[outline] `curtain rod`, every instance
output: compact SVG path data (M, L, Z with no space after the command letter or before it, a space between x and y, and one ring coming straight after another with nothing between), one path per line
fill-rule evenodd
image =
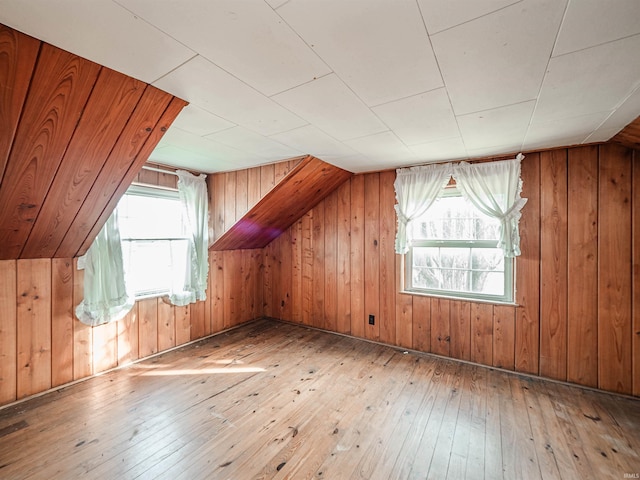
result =
M178 174L174 171L167 170L149 166L143 164L142 169L143 169L156 172L178 176Z

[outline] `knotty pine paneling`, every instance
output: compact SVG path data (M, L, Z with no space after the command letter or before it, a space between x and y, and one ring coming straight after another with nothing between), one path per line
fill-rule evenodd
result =
M149 136L145 140L141 150L137 154L132 163L99 216L96 220L90 232L83 242L76 256L83 255L88 249L96 236L104 225L119 201L136 177L142 173L141 167L144 165L155 147L174 120L187 103L176 97L172 97L168 105L152 129ZM158 184L162 185L175 187L176 177L172 175L162 174L158 174ZM151 127L145 126L145 131Z
M540 302L540 163L539 153L529 153L521 166L521 173L524 181L523 186L522 197L527 199L526 205L523 209L519 225L521 241L521 254L516 261L516 302L518 306L516 312L515 349L515 369L519 371L537 375L539 371L539 340L540 324L539 320Z
M100 71L100 66L43 43L29 89L29 93L22 112L22 118L14 139L0 190L0 204L4 206L0 211L0 257L4 259L14 259L19 257L41 209L58 168Z
M56 256L64 258L75 256L112 198L113 192L117 191L122 179L126 177L128 171L150 136L158 120L166 109L171 99L165 93L151 86L147 86L141 98L113 148L106 159L104 164L56 252ZM174 182L176 177L171 175L161 174L162 177L172 177ZM112 208L107 211L112 212Z
M636 233L640 227L640 183L631 179L640 177L630 149L611 145L559 149L527 154L522 164L523 197L528 198L520 223L522 255L516 260L516 305L493 305L398 293L402 258L393 254L393 243L384 237L389 221L387 210L394 176L384 172L352 176L332 197L323 200L291 230L291 239L302 235L302 247L295 241L274 241L267 247L271 263L286 255L292 259L291 270L280 269L279 275L294 277L298 268L312 288L293 288L277 295L270 282L270 295L265 297L265 312L275 312L268 298L281 298L285 293L292 296L291 303L297 311L282 319L337 331L325 321L333 318L333 299L327 303L327 292L334 292L326 280L334 277L336 255L349 248L349 268L336 280L338 291L349 297L349 312L339 310L337 315L350 314L350 335L512 370L635 395L640 395L640 355L636 353L640 342L640 311L637 291L640 251ZM395 272L395 308L390 309L390 291L386 278L393 257ZM312 222L313 238L305 244L301 227ZM335 199L348 190L348 205L334 209ZM368 326L368 314L376 314L376 327ZM382 311L391 312L391 318L381 318ZM388 320L396 335L388 332ZM335 223L326 215L337 215ZM301 290L303 299L295 299Z
M17 361L16 349L17 327L17 263L12 260L0 260L0 405L12 402L16 399Z
M0 182L1 184L8 158L28 91L30 79L33 73L41 42L35 39L0 24L0 84L2 88L0 92Z
M540 324L540 375L560 380L567 380L567 350L567 254L567 151L563 149L544 152L540 153L541 175L541 274L540 293L541 299Z
M50 258L54 256L106 161L110 152L116 143L144 90L144 83L109 69L102 68L79 122L67 147L22 253L21 258Z
M84 378L119 365L124 365L144 357L262 316L262 250L220 252L210 256L210 281L207 296L211 303L201 302L181 307L169 305L160 298L147 299L138 302L125 318L115 323L94 327L87 326L76 320L73 311L83 296L83 271L78 271L76 259L29 259L0 261L0 405ZM231 305L227 311L218 307L222 305Z
M139 169L186 102L134 79L0 25L0 201L0 259L57 258L70 258L84 253Z
M599 384L601 388L624 393L632 392L631 342L632 330L631 320L632 252L631 240L632 226L631 197L632 151L623 147L611 144L599 147L600 151L598 219L599 223L598 260L599 264L598 299L598 322Z
M568 309L567 319L568 323L567 377L568 381L594 387L598 386L598 277L597 273L598 265L598 146L587 146L569 150L568 163L568 272L567 279L569 285L580 285L580 288L569 288L567 305Z
M632 351L633 395L640 396L640 187L640 152L637 150L633 152L632 171L633 176L632 183L633 188L632 205L632 299Z

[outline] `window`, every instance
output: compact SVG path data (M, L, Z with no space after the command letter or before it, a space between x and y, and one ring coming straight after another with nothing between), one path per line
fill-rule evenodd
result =
M485 215L464 198L456 188L448 187L423 216L414 220L411 224L413 239L405 260L405 290L418 293L425 293L449 297L502 302L513 302L513 258L506 258L502 249L496 247L500 236L500 222Z
M177 280L183 280L189 247L187 231L183 217L183 207L177 192L151 187L134 186L130 188L120 201L118 207L125 273L128 288L139 298L169 294Z

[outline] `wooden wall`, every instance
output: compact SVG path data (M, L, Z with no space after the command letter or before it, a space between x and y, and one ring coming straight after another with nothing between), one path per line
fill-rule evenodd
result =
M262 250L239 251L211 252L209 259L210 268L207 300L184 307L171 306L158 298L139 301L125 318L119 322L92 328L75 319L73 311L83 297L83 272L76 269L72 258L0 260L0 405L62 385L226 329L262 316ZM175 187L176 176L143 170L135 178L136 182Z
M83 271L78 271L72 259L32 259L0 261L0 405L113 368L260 317L262 252L258 250L247 250L220 253L210 256L210 273L207 300L184 307L174 307L157 298L138 301L130 313L120 322L90 328L76 320L72 312L83 297Z
M394 172L381 172L355 176L298 221L294 226L264 249L264 314L277 318L399 346L622 393L640 395L640 164L631 149L610 144L529 153L523 162L524 197L529 198L521 219L522 255L516 262L517 306L504 306L398 293L401 259L393 250L396 222L394 211ZM375 326L367 324L370 314L375 315Z

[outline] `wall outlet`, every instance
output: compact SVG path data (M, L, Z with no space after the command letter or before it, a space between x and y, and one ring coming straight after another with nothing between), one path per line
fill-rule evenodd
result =
M368 321L369 325L375 325L375 315L370 314L369 317Z

